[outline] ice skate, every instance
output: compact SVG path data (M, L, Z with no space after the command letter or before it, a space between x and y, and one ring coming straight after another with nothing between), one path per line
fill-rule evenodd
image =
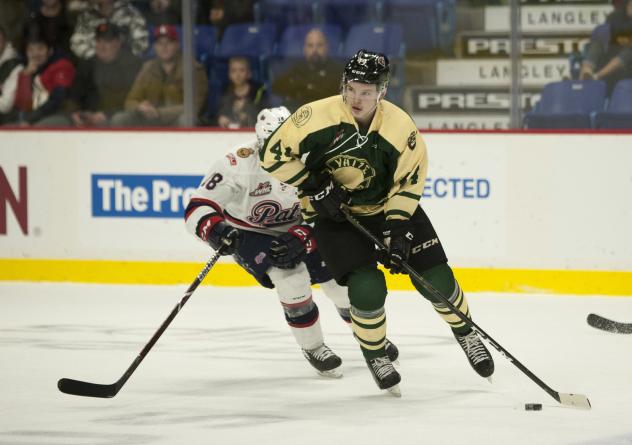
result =
M332 378L341 378L342 374L339 368L342 362L341 358L336 355L333 351L324 344L317 348L310 350L302 350L303 354L308 361L317 371L321 376Z
M464 336L455 335L455 337L465 353L471 366L480 376L486 378L491 382L491 377L494 371L494 362L490 353L476 332L472 330L472 332Z
M367 364L371 372L376 383L380 389L386 390L391 394L397 397L401 397L401 392L398 385L401 380L400 374L395 369L391 361L388 356L383 356L371 359L366 359Z
M385 341L385 350L387 355L391 362L395 365L399 365L398 358L399 355L399 351L396 345L389 340L387 338Z

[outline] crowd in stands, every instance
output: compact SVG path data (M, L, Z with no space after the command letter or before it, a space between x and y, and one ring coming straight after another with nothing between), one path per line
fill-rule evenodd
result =
M102 126L176 126L184 124L181 0L1 0L0 5L0 125L97 127ZM303 103L336 94L346 54L339 34L326 31L323 26L310 28L300 37L299 48L292 56L280 61L270 60L266 70L274 71L274 77L263 78L259 59L251 54L232 54L221 64L210 57L215 44L219 48L227 29L236 24L250 24L257 20L257 8L264 0L198 0L194 2L196 33L208 27L213 33L198 36L194 75L196 124L229 128L252 127L258 112L263 108L282 104L293 110ZM614 91L618 80L632 78L632 0L613 0L614 11L610 14L601 33L596 33L584 54L577 81L602 80L607 84L606 95ZM470 5L506 4L506 1L468 0ZM404 53L397 45L392 54L403 59ZM394 78L390 90L403 89ZM222 81L215 81L220 70Z

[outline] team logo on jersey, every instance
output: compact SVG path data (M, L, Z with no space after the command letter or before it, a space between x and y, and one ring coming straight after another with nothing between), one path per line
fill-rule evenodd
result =
M414 149L416 146L416 131L413 131L409 136L407 141L407 145L409 149L414 150Z
M236 152L237 156L241 157L242 158L247 158L253 154L254 152L255 151L250 148L248 148L242 147L244 148L239 148Z
M233 154L232 153L228 153L226 156L228 159L231 166L236 166L237 164L237 160Z
M336 134L334 138L327 148L331 148L332 147L341 140L344 136L344 129L340 129Z
M306 124L309 119L310 119L312 114L312 110L310 106L307 105L302 107L294 113L291 117L292 121L296 127L300 127Z
M272 189L271 183L268 181L269 182L259 183L259 184L256 189L249 193L249 196L256 197L265 195L271 193Z
M283 208L279 202L270 200L266 200L258 203L252 207L250 215L247 217L248 223L270 227L286 224L297 221L300 215L300 205L297 201L291 208Z
M326 162L329 171L330 171L345 184L347 188L354 190L359 190L368 188L372 178L376 175L375 170L366 159L358 158L347 155L339 155Z

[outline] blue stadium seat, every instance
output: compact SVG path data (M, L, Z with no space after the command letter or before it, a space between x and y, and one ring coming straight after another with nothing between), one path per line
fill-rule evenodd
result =
M625 79L619 81L615 86L605 111L596 113L594 123L595 128L602 129L632 129L632 79Z
M303 43L306 35L311 29L316 28L320 29L326 37L329 43L329 52L331 57L338 57L342 49L342 30L339 26L330 24L303 24L288 26L283 33L277 48L276 55L284 57L303 57Z
M316 13L320 21L325 23L337 25L346 30L357 24L367 22L374 22L380 20L379 12L381 1L377 0L321 0L316 3Z
M591 128L591 119L593 114L603 110L606 97L606 84L602 81L593 80L579 81L564 80L547 84L542 91L541 98L533 110L525 116L524 123L526 128L548 128L552 129L573 128Z
M385 53L389 58L404 57L406 49L404 42L403 32L400 24L390 23L377 24L375 23L364 23L352 27L349 32L344 45L343 52L343 57L349 57L356 53L359 49L365 49Z
M254 5L254 11L255 21L262 23L272 23L276 25L278 31L280 31L291 25L316 22L316 18L315 5L313 1L307 0L261 0Z
M426 52L440 49L446 53L451 53L455 34L456 11L455 0L384 0L383 7L383 21L388 22L394 22L402 25L408 52Z

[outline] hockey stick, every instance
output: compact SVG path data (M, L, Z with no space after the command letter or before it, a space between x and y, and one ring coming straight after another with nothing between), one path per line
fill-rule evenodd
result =
M58 387L61 392L68 394L80 396L104 398L112 398L117 394L146 356L154 345L206 276L222 254L221 247L207 263L189 287L182 298L142 350L122 376L115 383L109 384L99 384L65 378L58 380Z
M587 317L587 323L591 326L598 329L609 332L613 333L626 334L632 334L632 323L627 323L619 322L612 320L606 318L596 314L591 313Z
M513 364L558 402L563 405L569 406L582 409L590 409L591 405L587 397L581 394L562 393L555 391L534 374L489 335L473 321L467 317L458 309L429 282L413 269L407 262L402 262L402 268L430 294L439 301L446 306L466 324ZM341 209L347 220L377 245L380 250L388 251L386 245L351 215L349 211L343 208Z

